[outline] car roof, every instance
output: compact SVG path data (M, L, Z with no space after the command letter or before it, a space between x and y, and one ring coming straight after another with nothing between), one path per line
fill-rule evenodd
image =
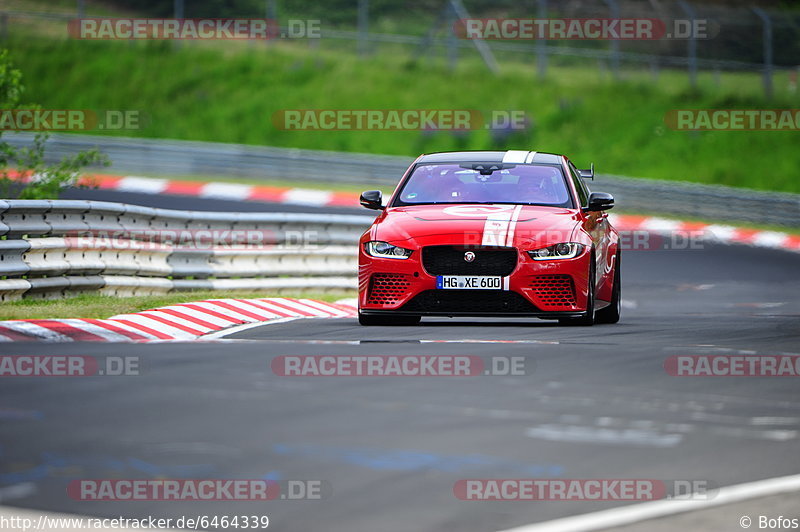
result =
M420 163L449 163L472 162L490 162L560 164L562 156L558 154L520 150L508 150L506 151L465 151L443 152L421 155L418 161Z

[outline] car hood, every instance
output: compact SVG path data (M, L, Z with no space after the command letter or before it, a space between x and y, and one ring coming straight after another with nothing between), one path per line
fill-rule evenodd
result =
M571 241L575 238L574 234L580 222L578 210L554 207L495 204L451 204L447 205L425 205L391 208L386 210L370 231L370 239L386 241L401 246L405 245L413 247L439 244L511 246L521 248L549 245L553 243Z

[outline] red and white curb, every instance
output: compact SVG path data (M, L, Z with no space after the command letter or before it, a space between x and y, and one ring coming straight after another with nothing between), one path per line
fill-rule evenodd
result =
M339 207L358 207L360 195L348 192L338 192L323 190L216 182L205 182L185 180L174 180L129 176L95 175L83 179L80 183L102 189L145 194L167 194L236 201L247 201L277 203L293 205L304 205L316 207L334 206Z
M727 244L741 244L764 248L779 249L800 252L800 235L794 235L782 232L744 228L720 224L711 224L699 222L689 222L656 217L610 214L610 221L618 231L629 232L635 232L640 231L665 235L679 235L703 241L709 241Z
M355 207L359 205L359 195L355 193L310 189L237 184L233 183L162 179L134 176L120 176L105 174L95 174L81 179L80 184L108 190L147 194L167 194L237 201L251 201L315 207ZM656 217L610 214L610 220L619 231L644 231L661 234L701 235L703 240L731 244L742 244L763 248L800 251L800 236L782 232L743 228L727 225L685 221ZM27 179L12 171L9 176L15 179Z
M107 319L41 319L0 321L0 342L27 341L61 342L84 341L109 342L131 342L169 340L190 340L221 337L217 333L248 324L258 325L266 323L302 318L331 318L354 317L358 314L354 306L340 302L332 303L309 299L265 298L261 299L214 299L173 305L130 314L117 315Z

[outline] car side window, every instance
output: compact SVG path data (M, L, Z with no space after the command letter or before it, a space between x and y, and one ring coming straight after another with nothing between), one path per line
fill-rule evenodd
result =
M569 164L570 172L578 194L581 206L585 208L588 204L588 197L590 192L583 178L581 178L577 170L574 165L570 162Z

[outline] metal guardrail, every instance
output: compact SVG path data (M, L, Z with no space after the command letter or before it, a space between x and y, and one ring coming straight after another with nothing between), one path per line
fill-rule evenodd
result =
M341 289L356 287L357 256L354 243L374 218L369 216L177 211L106 202L49 200L0 200L0 295L0 300L27 298L56 298L88 291L119 296L206 289L246 290Z
M47 144L47 160L55 162L67 155L96 146L113 160L113 170L118 173L140 173L162 175L217 175L289 180L313 180L340 183L356 183L368 188L386 188L394 186L413 159L409 157L251 146L219 143L60 134L51 136ZM751 223L800 227L800 195L765 192L729 187L607 175L599 175L590 185L593 189L606 191L615 195L619 209L628 212L688 216L735 223ZM28 145L33 138L29 133L5 134L2 139L16 146Z

